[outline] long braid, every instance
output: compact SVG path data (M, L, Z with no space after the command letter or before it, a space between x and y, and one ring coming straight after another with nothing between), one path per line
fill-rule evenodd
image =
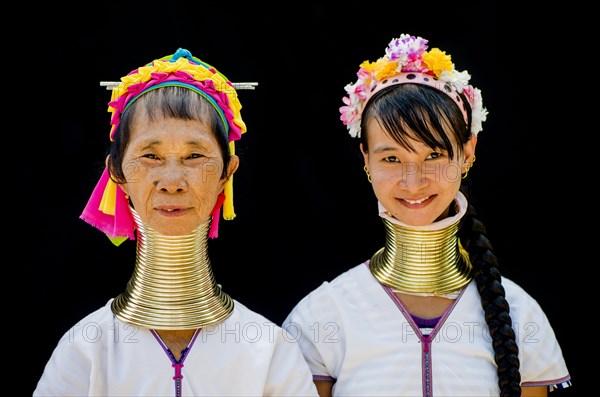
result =
M489 328L495 353L494 357L497 367L499 391L501 397L517 397L521 395L518 348L509 311L509 306L505 298L505 290L501 283L501 276L498 266L498 261L493 251L492 245L486 236L486 230L484 224L476 218L476 211L470 203L463 219L460 234L461 242L470 255L478 291L481 297L481 302L487 324Z

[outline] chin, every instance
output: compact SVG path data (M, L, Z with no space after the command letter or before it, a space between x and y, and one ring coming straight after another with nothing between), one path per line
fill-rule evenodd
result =
M170 224L154 224L156 225L149 224L148 226L157 232L163 235L168 236L179 236L189 234L193 232L197 226L191 227L189 225L183 226L185 225L175 225L171 221Z
M433 219L427 218L403 217L399 217L395 215L393 215L395 219L405 224L405 225L418 227L419 226L426 226L431 224L437 220Z

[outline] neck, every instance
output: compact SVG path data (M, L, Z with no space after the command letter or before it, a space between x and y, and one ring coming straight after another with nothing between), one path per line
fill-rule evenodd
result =
M459 206L457 215L425 227L408 226L389 216L382 215L386 233L386 239L385 246L375 253L371 259L370 266L371 272L379 282L392 288L398 292L403 292L411 294L438 295L450 294L459 290L467 284L472 278L471 271L472 267L468 257L468 253L463 249L457 236L458 227L460 220L466 211L466 200L460 193L455 203Z
M133 208L132 212L137 228L137 244L135 268L124 292L115 298L112 304L112 310L119 319L128 323L142 327L160 330L177 330L194 329L221 322L233 311L233 301L215 282L207 250L208 234L210 223L210 217L192 233L180 236L169 236L161 234L145 225Z

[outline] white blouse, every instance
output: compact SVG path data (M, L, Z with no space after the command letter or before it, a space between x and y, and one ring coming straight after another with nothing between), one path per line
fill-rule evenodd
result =
M290 337L280 327L236 301L231 315L223 322L216 326L206 327L197 332L178 364L169 356L168 351L153 331L129 325L116 319L110 309L111 299L105 306L87 316L64 334L54 351L33 394L37 396L318 396L310 371L294 338Z
M450 395L471 396L499 396L494 351L475 282L470 283L447 310L429 336L424 336L401 303L390 289L381 285L373 276L366 262L343 273L330 282L325 282L300 301L283 323L283 327L298 340L315 380L334 380L333 394L337 396L442 396ZM510 280L502 278L518 343L522 386L568 386L570 378L560 347L546 316L536 301L519 286Z

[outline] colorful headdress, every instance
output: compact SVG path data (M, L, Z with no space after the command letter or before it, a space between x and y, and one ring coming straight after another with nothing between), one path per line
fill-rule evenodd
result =
M362 112L370 98L376 93L387 86L410 83L426 85L434 88L444 93L454 100L460 109L468 126L468 111L460 94L464 94L468 101L471 109L471 133L477 135L482 129L482 122L486 120L488 112L482 105L482 99L480 90L468 84L471 76L466 70L461 72L456 70L450 56L436 47L428 51L427 40L406 34L402 34L399 38L393 39L385 50L386 55L375 62L364 61L357 72L358 80L353 84L348 84L345 88L348 95L342 99L346 106L340 107L341 119L352 137L360 137Z
M235 154L234 141L240 139L242 134L246 132L246 126L240 115L241 104L238 99L236 89L253 89L258 83L232 83L212 66L195 57L187 50L180 48L173 54L156 60L129 73L118 82L100 83L113 91L108 110L112 115L111 119L110 140L114 141L114 135L121 118L122 113L138 98L149 91L166 86L175 86L187 88L200 94L212 104L220 116L226 130L231 154ZM107 169L105 169L90 198L80 218L101 230L117 245L128 239L135 240L135 225L125 193L110 177ZM227 220L234 219L232 175L225 184L224 197L220 197L214 210L209 237L216 238L221 204L223 207L223 217Z

